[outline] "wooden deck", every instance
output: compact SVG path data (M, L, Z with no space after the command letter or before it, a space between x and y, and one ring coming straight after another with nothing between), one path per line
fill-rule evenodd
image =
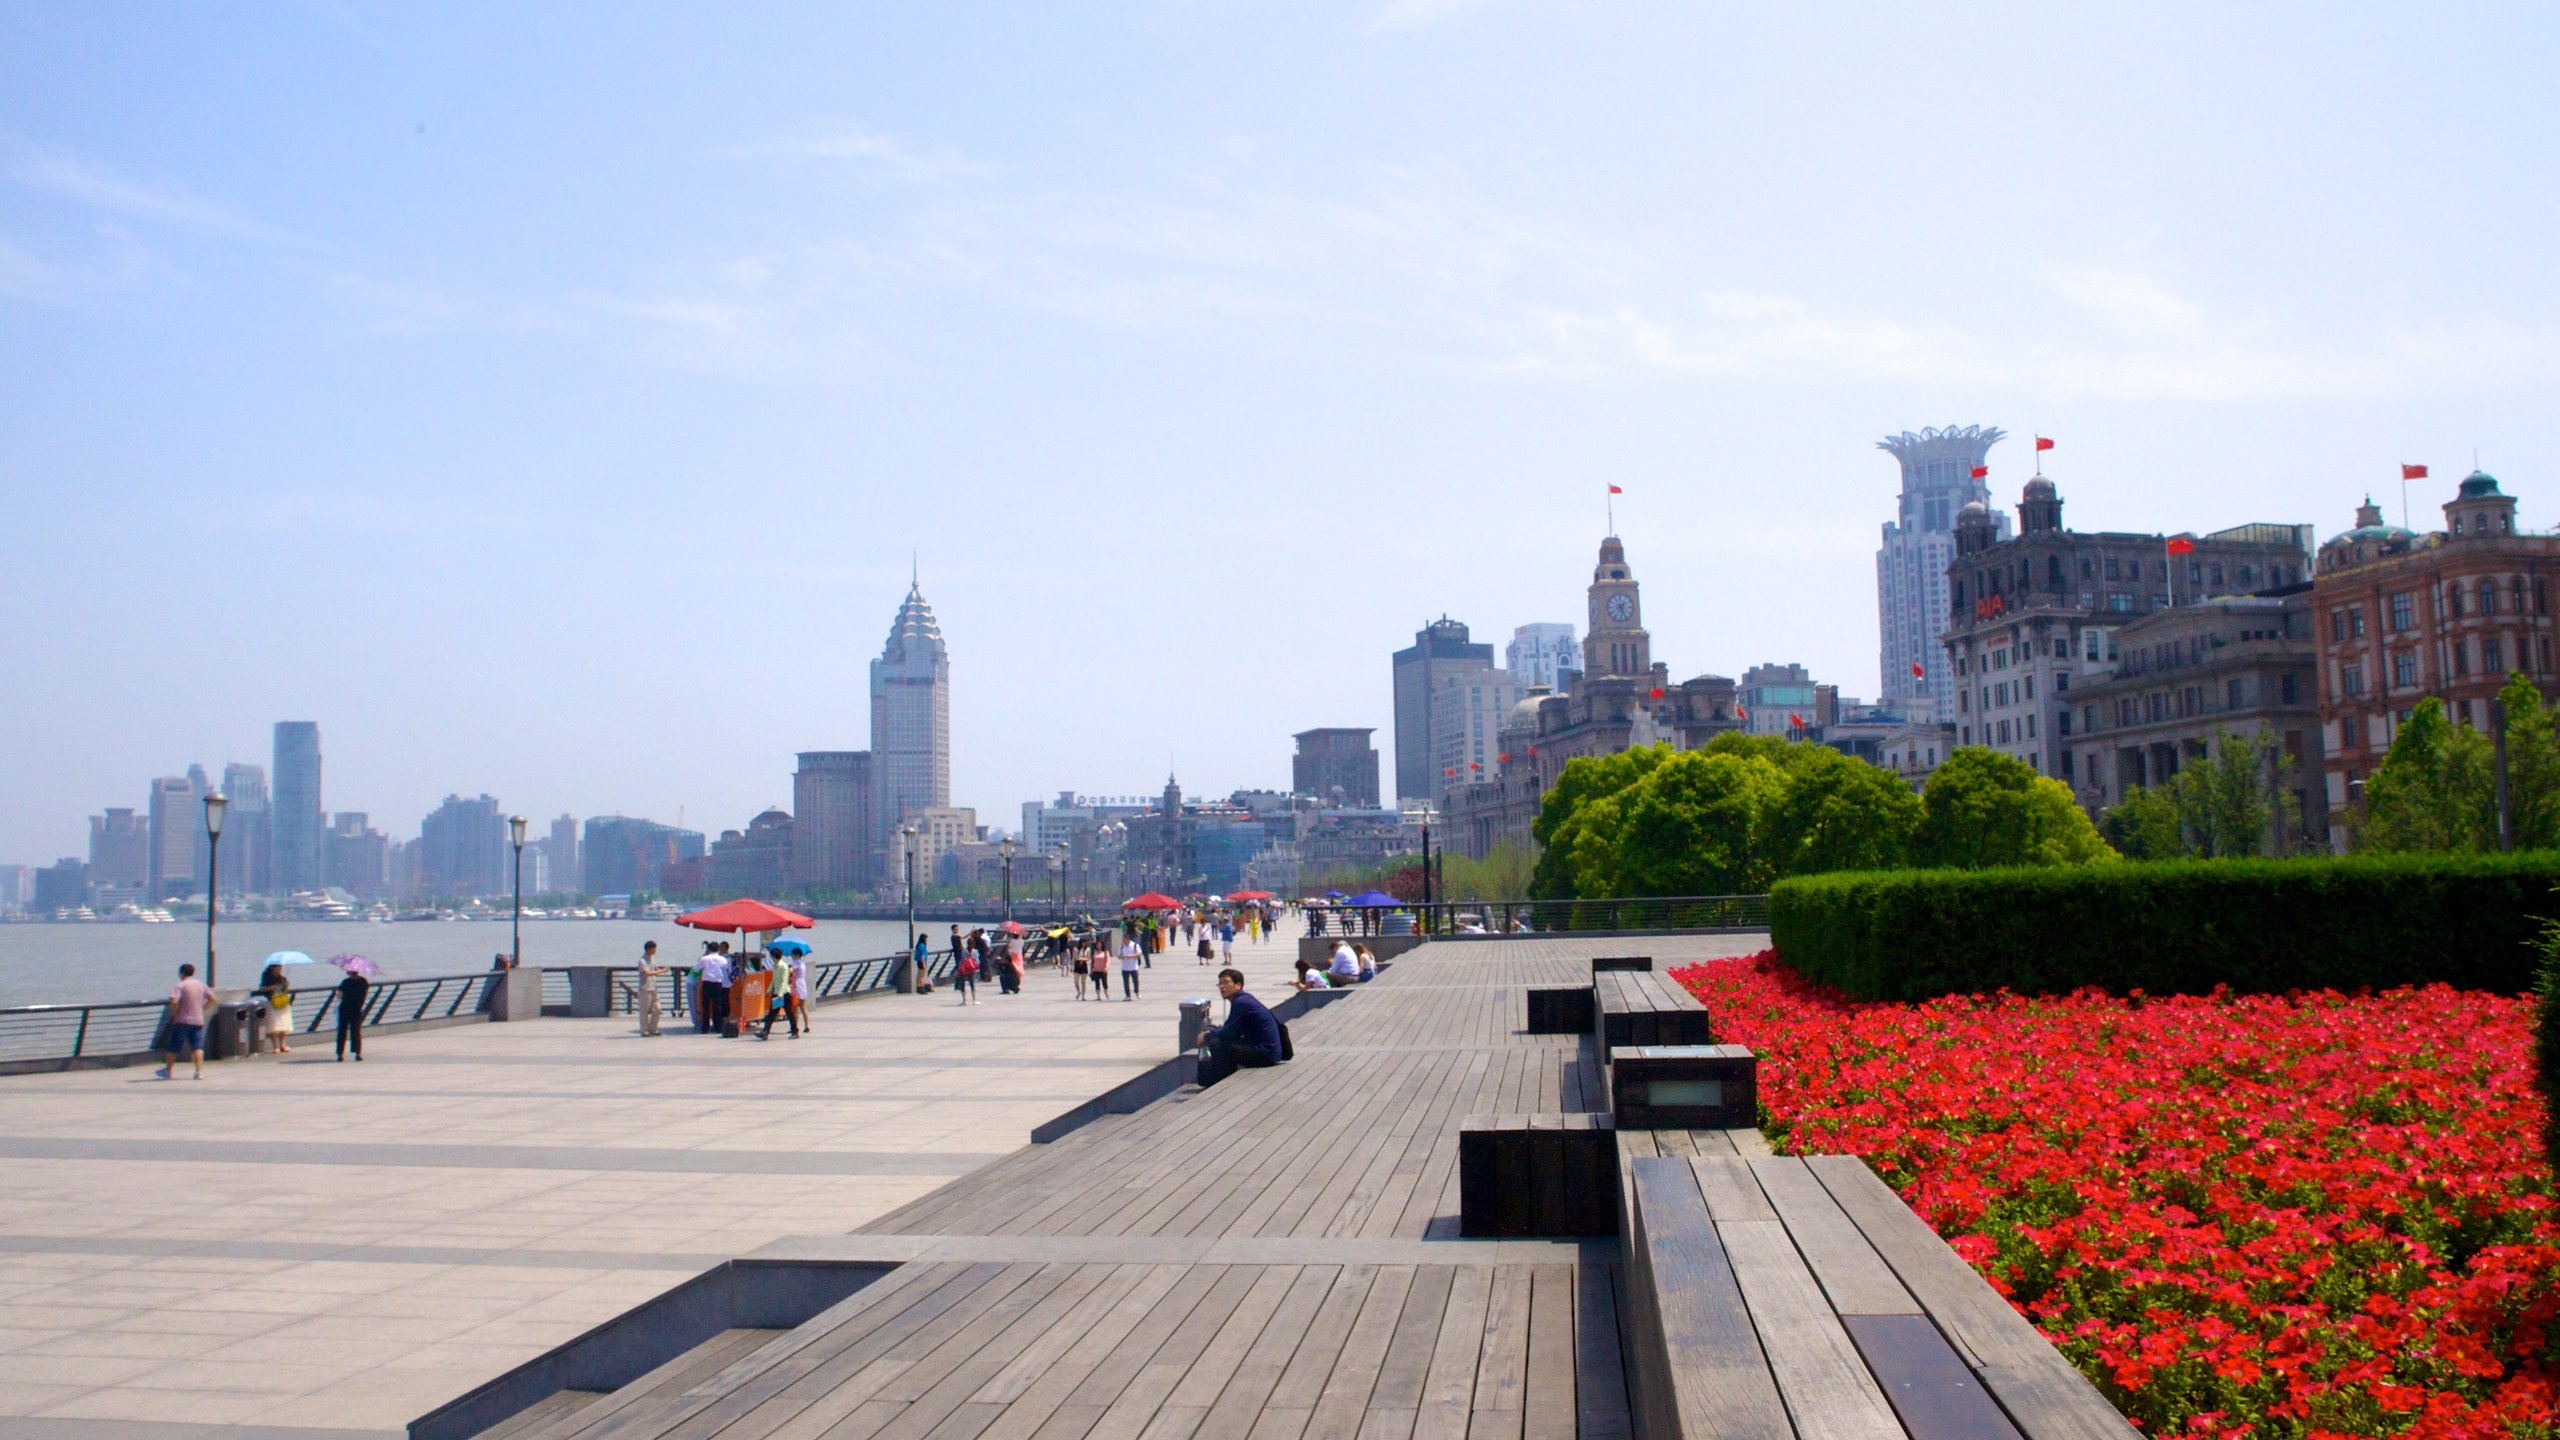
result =
M1525 1034L1526 989L1590 982L1590 957L1626 943L1541 941L1424 948L1351 995L1292 1023L1296 1060L1097 1122L1053 1144L1027 1147L847 1236L810 1239L800 1253L897 1267L809 1322L668 1378L547 1405L511 1426L509 1435L674 1440L1461 1440L1677 1433L1637 1425L1626 1377L1642 1336L1622 1347L1621 1316L1659 1313L1658 1286L1622 1296L1618 1241L1458 1240L1460 1120L1470 1115L1606 1110L1605 1074L1590 1037ZM1747 1166L1768 1147L1751 1131L1629 1133L1622 1163ZM1654 942L1662 967L1727 951L1714 938Z

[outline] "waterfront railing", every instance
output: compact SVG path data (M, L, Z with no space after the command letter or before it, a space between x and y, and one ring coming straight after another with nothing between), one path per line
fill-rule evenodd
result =
M902 953L859 959L809 961L811 1003L826 1003L894 989ZM637 966L543 967L543 1011L549 1015L569 1015L574 1002L573 971L600 969L608 976L611 1012L626 1014L637 1013L641 982ZM690 998L681 994L687 976L679 969L669 968L657 979L662 1007L667 1014L680 1013L680 1003L689 1010ZM954 966L949 952L930 953L923 974L937 985L950 979Z
M1443 937L1480 928L1488 933L1535 932L1648 932L1690 930L1764 930L1770 921L1766 894L1739 895L1551 900L1515 899L1468 899L1325 911L1325 933L1380 934L1402 923L1421 933Z

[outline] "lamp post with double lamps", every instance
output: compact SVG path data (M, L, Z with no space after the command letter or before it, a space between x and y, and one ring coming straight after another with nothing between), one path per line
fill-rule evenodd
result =
M524 816L515 815L508 818L507 826L514 854L514 894L510 960L511 967L520 966L521 958L522 872L522 855L527 833L527 822Z
M216 791L204 797L205 821L209 843L208 858L208 872L205 983L209 990L215 985L215 927L218 910L218 866L219 842L223 829L228 798Z
M915 973L914 956L916 933L915 852L918 829L913 823L901 825L907 919L907 940L906 961L899 967L900 993L911 995L917 993L918 978Z
M1013 919L1012 872L1013 859L1016 852L1016 842L1010 835L1001 840L999 847L1002 859L1003 885L1003 919L1009 922Z

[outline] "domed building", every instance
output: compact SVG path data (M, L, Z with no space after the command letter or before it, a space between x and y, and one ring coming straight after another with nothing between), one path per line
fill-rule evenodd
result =
M2345 814L2419 700L2438 696L2457 723L2486 728L2494 723L2490 703L2511 674L2524 674L2548 697L2560 693L2560 673L2554 670L2552 590L2560 581L2560 535L2530 532L2517 524L2516 504L2493 475L2474 469L2442 505L2444 529L2426 534L2387 524L2368 495L2350 528L2323 542L2312 599L2320 656L2325 793L2332 814L2341 817L2328 838L2336 849L2346 845Z

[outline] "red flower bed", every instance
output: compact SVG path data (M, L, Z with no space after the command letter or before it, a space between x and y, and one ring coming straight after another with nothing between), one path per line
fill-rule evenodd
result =
M1957 997L1917 1005L1851 1002L1802 980L1768 954L1675 971L1717 1015L1718 1037L1758 1049L1766 1124L1783 1152L1859 1154L2148 1432L2264 1436L2560 1436L2560 1216L2538 1142L2541 1108L2530 1069L2530 1001L2429 986L2374 995Z

